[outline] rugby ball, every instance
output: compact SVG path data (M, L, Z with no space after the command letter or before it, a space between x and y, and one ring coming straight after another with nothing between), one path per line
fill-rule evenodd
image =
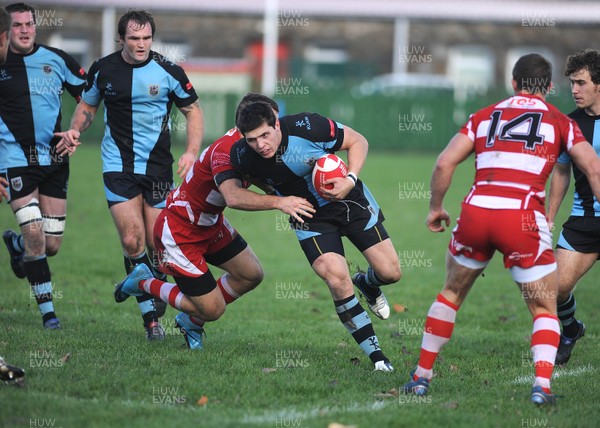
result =
M328 154L323 156L316 161L312 172L312 182L315 189L320 196L323 196L320 191L321 187L328 189L332 189L334 185L330 183L323 186L323 182L330 179L340 177L342 178L347 176L348 168L342 159L333 154Z

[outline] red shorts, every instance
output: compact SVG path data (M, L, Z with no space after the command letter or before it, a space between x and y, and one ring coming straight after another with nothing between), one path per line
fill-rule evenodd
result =
M554 253L552 249L552 238L545 215L539 211L531 210L501 209L486 209L462 203L461 215L453 232L449 248L452 255L464 257L473 261L475 266L484 267L498 249L504 256L504 264L506 268L516 267L526 269L535 266L555 264Z
M158 257L159 269L168 275L182 277L199 277L208 271L206 257L223 249L233 242L238 235L237 231L231 226L222 214L214 225L206 227L201 227L193 225L164 209L157 218L154 228L154 240Z

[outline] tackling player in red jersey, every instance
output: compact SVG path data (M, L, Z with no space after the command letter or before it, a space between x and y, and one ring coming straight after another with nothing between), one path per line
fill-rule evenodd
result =
M444 287L431 307L427 316L418 365L410 381L402 387L405 393L426 395L433 373L432 368L438 354L451 337L457 312L478 276L482 273L496 250L504 254L504 262L518 286L533 318L531 349L536 370L531 399L535 404L553 404L555 400L550 384L560 333L556 309L557 287L556 265L552 249L551 234L545 214L545 183L561 152L566 151L586 175L596 196L600 196L600 160L583 136L577 124L544 100L551 85L551 64L539 54L529 54L520 58L514 66L512 83L515 95L474 114L438 157L431 179L430 211L426 223L431 232L442 232L450 224L449 215L443 207L443 200L456 167L474 152L476 171L474 184L463 202L461 213L451 238L447 260L447 273Z
M159 270L174 277L176 284L168 283L154 278L149 268L143 264L137 265L127 278L116 286L115 299L118 303L133 295L141 295L143 291L161 299L181 311L176 317L177 325L183 334L190 349L202 349L202 335L205 322L218 319L225 310L225 306L254 288L262 281L263 271L258 259L246 242L228 222L223 213L226 206L244 210L278 209L302 222L300 215L310 216L314 209L306 199L292 196L283 198L270 195L262 195L246 190L249 184L243 181L230 163L230 151L233 144L243 136L234 128L204 150L180 186L169 195L166 205L158 217L154 229L154 239L159 258ZM250 93L243 98L238 107L238 112L248 104L259 101L267 102L275 112L279 109L274 101L259 94ZM217 266L227 273L215 280L207 264Z

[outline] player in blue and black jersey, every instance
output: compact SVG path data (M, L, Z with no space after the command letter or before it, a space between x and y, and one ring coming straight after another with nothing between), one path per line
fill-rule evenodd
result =
M9 187L9 201L21 231L21 236L10 230L4 231L3 238L11 256L11 266L15 274L21 278L27 277L37 301L45 327L50 329L61 328L55 313L52 298L52 283L47 257L55 255L60 247L65 226L67 187L69 172L68 156L61 156L55 148L59 140L53 133L60 131L61 115L61 97L64 90L78 100L84 86L86 73L73 58L61 50L35 43L36 30L35 9L21 2L5 7L11 16L10 47L5 65L0 66L0 171L4 171Z
M10 28L10 22L11 24L10 16L3 7L0 7L0 65L5 64L9 43L9 37L8 33ZM0 202L3 197L7 199L9 198L7 189L8 185L8 182L4 176L3 177L4 172L0 170Z
M305 198L316 210L312 217L303 217L304 223L290 217L290 223L309 262L317 275L325 281L333 298L337 315L360 347L375 365L375 370L392 371L392 366L381 350L370 319L354 294L353 283L363 293L372 312L382 319L389 318L389 305L379 286L396 282L400 279L401 271L397 253L382 223L384 218L379 206L364 183L357 178L367 157L368 142L361 134L328 118L312 113L301 113L278 118L268 104L259 102L246 107L238 116L237 127L245 138L234 144L231 151L231 163L241 174L272 186L279 196L295 196ZM324 193L326 200L313 188L311 176L314 163L320 156L340 150L348 151L348 177L329 180L335 186ZM367 273L357 273L351 278L344 254L342 236L346 236L363 254L369 263Z
M563 327L556 359L556 365L567 364L577 340L585 335L585 325L575 318L576 302L572 292L577 282L594 264L600 256L600 203L594 196L588 179L577 166L573 163L573 174L575 181L574 199L570 216L564 224L556 248L556 256L558 267L559 287L558 302L558 316ZM568 57L565 72L571 83L572 93L577 109L568 115L577 122L586 139L600 156L600 52L595 50L586 50ZM558 160L553 173L550 190L548 216L549 221L554 222L556 214L570 184L571 168L571 158L564 152Z
M166 199L173 186L170 128L170 115L173 104L184 114L187 124L187 146L177 165L179 177L185 177L197 158L203 135L203 117L196 93L182 68L150 49L156 28L152 15L145 11L130 10L120 18L118 25L119 41L123 49L96 61L89 70L87 84L80 103L73 116L70 130L60 134L64 138L59 145L61 153L72 153L79 142L80 133L89 127L102 100L105 108L105 133L102 142L103 177L107 202L121 240L127 274L136 265L143 263L153 270L153 264L146 250L155 251L152 236L155 221L165 204ZM157 312L151 295L145 293L138 301L149 341L164 338L164 333L158 321L164 306ZM156 272L157 279L165 279L163 274Z

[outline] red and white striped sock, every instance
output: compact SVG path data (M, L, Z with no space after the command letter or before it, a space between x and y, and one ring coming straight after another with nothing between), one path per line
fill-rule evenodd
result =
M176 284L166 282L153 278L151 278L140 282L138 287L142 290L168 303L173 307L181 311L181 300L183 299L184 295Z
M545 393L550 393L550 382L554 366L554 364L560 339L560 328L557 316L549 314L540 314L533 318L533 329L531 341L531 349L535 370L535 375L534 386L541 386Z
M217 280L217 284L224 298L226 304L229 304L233 302L238 299L241 295L234 291L230 285L227 279L228 274L224 274Z
M442 294L438 294L436 301L431 306L426 320L418 365L413 377L415 381L418 377L424 377L430 380L433 376L433 371L432 369L438 354L446 343L449 341L453 331L457 311L459 307L445 298Z

